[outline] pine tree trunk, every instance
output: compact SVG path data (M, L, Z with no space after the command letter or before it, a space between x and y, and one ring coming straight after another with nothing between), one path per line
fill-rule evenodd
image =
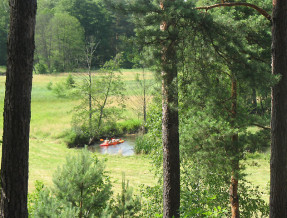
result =
M270 169L271 173L270 180L270 217L272 218L287 217L287 140L287 15L286 11L287 5L287 0L273 0L273 10L272 19L273 23L272 32L272 73L275 75L281 75L281 81L272 88L272 106L271 129L271 152Z
M173 62L172 57L175 58L175 49L171 49L172 45L169 49L163 50L163 58L162 62L163 66L162 77L162 123L163 157L163 175L164 179L163 190L163 195L164 217L168 218L175 217L179 217L180 195L180 171L179 148L179 135L178 128L179 124L178 117L178 107L177 84L177 73L176 64L172 63L173 67L171 69L167 69L164 65L170 65L166 62Z
M232 171L231 182L229 192L230 190L230 202L231 206L232 218L238 218L240 217L239 208L238 187L238 178L239 164L239 160L238 153L239 155L238 142L238 134L234 134L232 137L232 145L231 149L232 159ZM231 97L232 101L231 110L232 126L235 127L234 124L237 114L237 83L236 78L232 77Z
M2 153L1 178L1 208L0 217L28 217L27 204L28 180L28 164L29 142L29 137L31 110L30 107L31 97L34 43L35 17L37 4L36 0L10 0L10 31L8 41L8 56L6 80L6 87L4 109L4 123Z
M179 148L179 132L178 109L178 94L177 71L176 41L177 36L175 33L173 36L170 36L170 41L163 43L161 64L162 72L162 130L163 152L163 201L163 217L166 218L179 217L180 197L180 171ZM175 24L168 21L163 21L161 25L161 30L166 31L168 26L172 24L175 29ZM164 1L161 1L161 7L164 11Z

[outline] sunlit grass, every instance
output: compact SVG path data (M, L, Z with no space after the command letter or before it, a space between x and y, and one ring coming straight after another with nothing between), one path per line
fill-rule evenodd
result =
M260 153L256 152L255 154L247 154L247 160L243 161L244 162L246 167L245 172L247 174L246 179L254 185L259 187L259 189L263 194L262 193L262 198L267 202L269 202L269 194L270 174L270 152L268 149L268 151L264 153Z
M79 100L65 98L63 99L57 98L53 92L47 88L49 83L54 84L65 81L69 73L62 73L64 74L33 75L33 85L32 92L31 113L30 136L29 167L29 192L33 192L36 179L42 181L48 186L52 186L52 176L58 166L62 166L65 161L66 157L77 153L79 149L68 149L63 140L63 132L71 127L72 112L74 107L79 103ZM110 155L99 155L99 159L106 159L106 168L113 182L114 191L120 190L122 173L124 172L131 185L138 188L140 184L152 185L155 181L151 172L149 172L150 164L147 158L143 156L139 156L127 157ZM0 114L4 114L3 113L5 82L6 76L0 76ZM122 70L124 80L134 80L136 71L127 70L129 71ZM83 73L72 73L75 80L79 80L87 75ZM135 118L131 109L125 113L125 117ZM0 116L0 134L2 134L3 116ZM97 73L93 73L93 76L97 76Z

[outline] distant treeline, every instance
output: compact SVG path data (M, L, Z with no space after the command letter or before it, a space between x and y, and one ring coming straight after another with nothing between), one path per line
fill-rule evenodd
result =
M94 54L93 67L98 67L120 52L124 52L124 60L121 67L130 68L134 65L129 58L131 51L131 46L127 45L126 39L134 35L133 26L129 21L129 17L122 14L117 14L108 9L104 4L102 0L53 0L49 1L43 0L38 0L38 4L36 30L35 40L36 44L35 61L36 70L39 73L48 73L74 70L78 68L86 67L86 46L92 43L99 44ZM9 12L8 1L3 1L0 5L0 65L6 65L6 49L9 20Z

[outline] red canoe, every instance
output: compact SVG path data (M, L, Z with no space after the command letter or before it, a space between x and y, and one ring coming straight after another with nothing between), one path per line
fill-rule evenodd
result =
M101 144L99 145L102 146L107 146L119 144L124 142L124 140L120 139L114 139L110 140L106 140Z

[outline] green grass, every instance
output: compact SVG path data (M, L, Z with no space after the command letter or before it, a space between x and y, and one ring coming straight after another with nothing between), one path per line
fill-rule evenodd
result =
M31 111L30 141L29 162L29 193L35 189L34 185L36 180L43 181L48 186L52 186L52 176L55 170L65 162L66 156L76 154L79 149L68 149L63 141L63 137L59 137L64 130L71 127L72 110L77 104L79 100L67 99L58 99L47 87L49 82L55 83L65 81L68 73L63 74L43 75L33 75L33 81ZM129 157L110 155L99 155L99 159L106 159L106 168L113 182L115 192L120 189L122 172L124 172L127 180L129 180L130 185L136 189L141 184L151 185L155 183L154 175L149 171L150 165L149 160L144 156L137 156ZM0 114L3 114L5 82L5 76L0 76ZM135 79L131 75L138 71L122 71L124 79L131 78ZM3 117L0 115L0 134L2 134ZM72 74L77 80L83 75L74 73ZM128 111L126 114L130 114Z
M246 179L250 182L255 186L258 186L260 191L263 192L262 197L266 202L269 202L269 193L270 173L270 151L268 151L264 153L259 153L249 154L248 153L247 158L244 162L246 166L245 172L247 175Z
M125 174L125 180L129 180L129 184L133 187L135 191L139 191L140 186L141 184L150 185L155 185L155 180L152 173L150 171L151 165L150 161L146 156L140 155L130 156L108 155L97 155L101 159L107 159L106 166L108 171L110 172L111 178L114 184L113 189L116 193L121 189L122 172Z

